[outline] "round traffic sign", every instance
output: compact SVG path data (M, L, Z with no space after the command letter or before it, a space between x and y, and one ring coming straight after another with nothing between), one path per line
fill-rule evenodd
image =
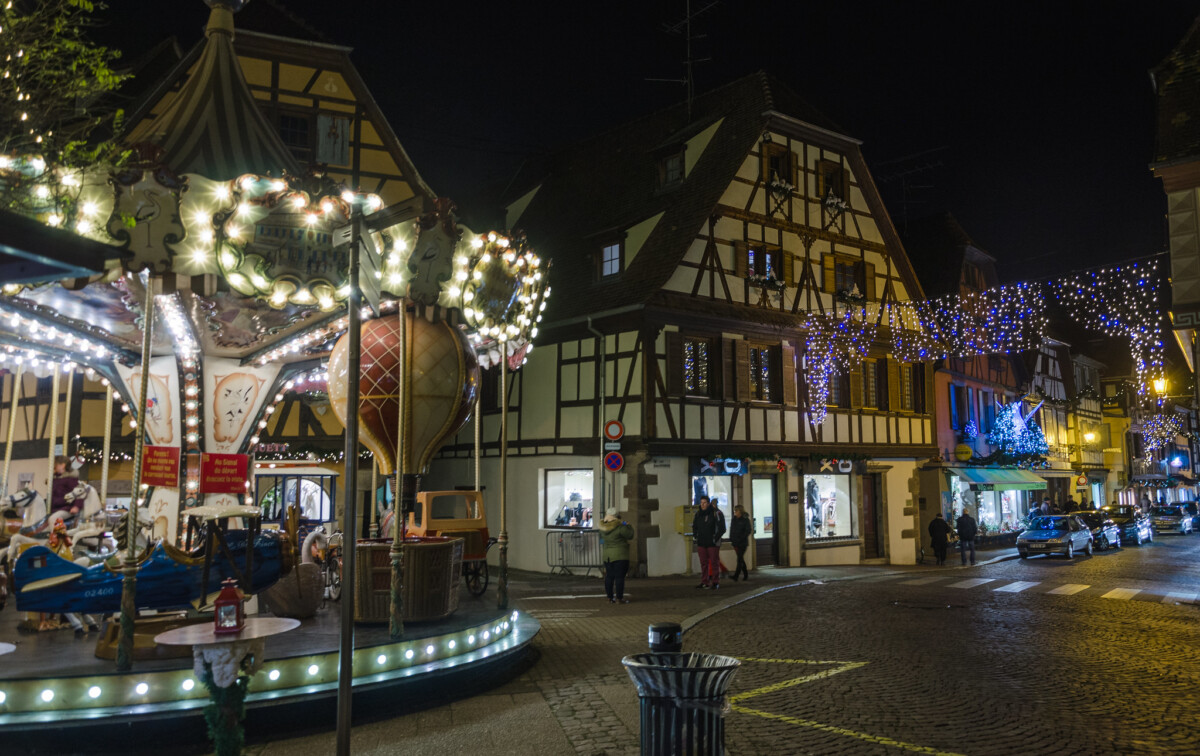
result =
M609 471L616 472L622 469L624 460L622 454L614 451L605 455L604 460L604 465Z
M623 424L618 420L610 420L604 424L604 433L606 438L612 441L620 440L623 436L624 432Z

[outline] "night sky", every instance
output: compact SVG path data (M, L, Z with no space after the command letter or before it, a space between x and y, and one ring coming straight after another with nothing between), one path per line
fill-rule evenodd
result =
M695 75L697 93L759 69L774 73L864 144L862 148L895 222L935 212L952 211L977 244L997 257L1004 279L1032 278L1165 250L1162 184L1148 171L1154 140L1154 99L1148 71L1168 54L1200 12L1197 0L1122 2L803 2L752 3L723 0L698 15L692 25ZM336 43L356 48L351 56L425 180L441 194L462 199L503 184L525 155L557 147L682 99L683 85L651 81L683 76L684 38L665 29L684 18L685 0L490 3L340 2L297 0L284 4ZM141 0L110 0L104 39L132 55L172 33L185 49L197 40L208 11L200 0L151 3ZM709 0L692 0L693 11L709 7Z

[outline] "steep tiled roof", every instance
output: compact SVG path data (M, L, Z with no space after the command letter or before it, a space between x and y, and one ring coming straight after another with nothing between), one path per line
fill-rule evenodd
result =
M1198 17L1182 40L1167 58L1152 71L1157 93L1157 134L1154 160L1158 163L1167 163L1190 158L1200 158L1200 17Z
M508 202L540 187L517 223L538 251L553 259L552 279L554 290L546 316L550 322L647 302L653 293L662 288L699 232L767 124L770 109L834 132L838 127L766 73L759 72L699 96L693 101L690 119L683 103L615 128L525 166L514 180ZM597 254L603 238L659 214L664 214L626 271L608 281L597 281ZM665 190L659 184L658 161L667 149L721 120L721 125L682 184Z
M967 247L974 246L974 242L949 212L911 220L902 235L904 246L926 295L931 298L959 293L964 258Z

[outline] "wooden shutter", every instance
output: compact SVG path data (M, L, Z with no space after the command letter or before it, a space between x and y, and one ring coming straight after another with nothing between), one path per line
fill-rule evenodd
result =
M850 407L853 409L861 408L863 404L863 374L861 365L849 371L850 401Z
M868 262L864 264L864 288L863 293L868 301L873 301L877 300L876 291L876 285L875 268L874 264Z
M666 332L666 390L669 395L680 396L684 394L683 360L683 336L677 332Z
M777 253L782 257L781 263L782 269L782 278L784 283L789 286L794 285L794 257L789 251L780 249Z
M921 413L932 414L935 406L936 399L934 373L932 369L932 363L927 362L919 365L914 365L914 376L919 375L920 379L920 387L923 392L923 396L924 400L920 408ZM914 390L914 402L918 393Z
M796 359L796 349L785 342L781 347L782 363L781 377L782 381L782 401L785 406L796 406L797 402Z
M887 387L887 395L888 409L894 411L902 409L902 405L901 398L903 389L902 385L900 364L894 359L886 360L887 369L886 373Z
M735 401L737 397L736 390L734 345L732 341L727 339L720 339L720 344L722 371L722 380L721 395L725 401Z
M733 248L734 258L734 272L737 277L747 277L748 273L748 258L747 243L738 241L740 242L734 242Z
M802 193L807 193L807 189L801 186L803 175L799 163L799 157L798 153L794 151L790 151L791 176L788 180L793 186L799 188Z
M736 400L740 402L750 402L750 384L749 380L750 362L750 343L744 340L733 341L734 351L734 385L736 393Z
M828 293L834 293L836 284L835 269L835 257L831 252L823 255L822 261L823 267L824 291Z

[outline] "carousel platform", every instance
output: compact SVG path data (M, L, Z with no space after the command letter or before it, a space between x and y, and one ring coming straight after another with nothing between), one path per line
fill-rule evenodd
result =
M86 738L94 754L127 745L131 726L142 738L160 728L172 743L206 743L203 709L208 702L208 692L193 672L191 656L135 662L132 672L118 673L113 662L95 657L97 633L78 639L70 628L30 634L18 631L20 615L11 608L0 614L0 643L15 644L15 650L0 656L0 728L5 748L19 746L24 753L55 752L46 739L46 725L75 731L70 739ZM392 642L386 625L356 625L354 663L355 713L377 711L382 706L394 713L475 694L509 679L525 667L530 643L541 627L535 619L514 611L499 612L490 598L465 602L453 616L441 621L406 624L406 637ZM246 728L248 737L285 728L295 732L299 721L314 729L330 729L335 721L339 634L338 604L329 604L294 630L268 639L262 668L252 679L247 696Z

